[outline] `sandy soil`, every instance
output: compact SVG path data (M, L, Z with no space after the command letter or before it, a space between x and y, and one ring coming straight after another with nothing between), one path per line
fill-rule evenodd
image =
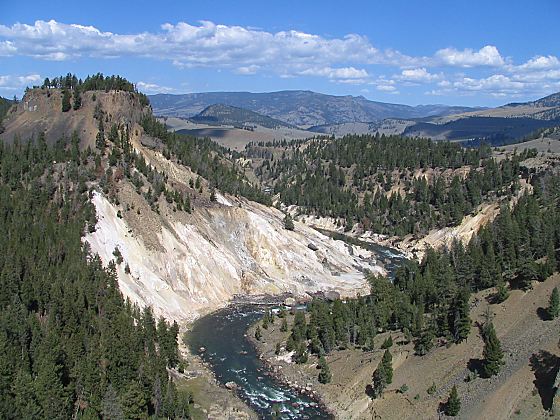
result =
M318 371L315 366L317 359L312 356L306 365L298 365L281 360L274 355L275 343L282 338L284 343L288 333L279 332L280 322L276 321L272 328L263 331L263 342L258 345L265 358L276 367L276 371L291 382L297 382L316 391L330 408L335 410L339 419L420 419L438 418L438 405L446 400L452 386L457 385L462 402L460 418L471 419L543 418L546 414L540 394L547 392L537 385L541 379L531 366L531 357L543 351L556 356L560 355L558 346L560 319L545 322L538 315L546 305L552 288L560 284L560 276L556 275L543 282L534 284L534 289L528 292L513 290L507 301L498 305L490 305L486 299L493 291L481 292L473 297L471 318L482 323L487 307L491 311L498 336L505 354L505 364L498 376L490 379L477 378L469 382L464 381L470 372L469 367L482 357L483 343L478 330L474 323L467 341L450 347L439 347L422 357L413 355L412 344L394 345L391 350L394 362L394 380L381 399L373 401L364 393L384 350L365 352L361 350L344 350L334 352L327 357L333 376L333 383L326 385L319 384L317 380ZM432 395L428 395L427 390L433 382L438 390ZM376 349L385 338L385 334L376 337ZM409 388L404 394L398 391L404 384ZM396 343L403 341L394 333L393 338Z

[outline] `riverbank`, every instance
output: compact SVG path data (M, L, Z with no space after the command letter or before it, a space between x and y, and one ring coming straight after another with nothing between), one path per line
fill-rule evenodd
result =
M398 419L437 418L440 404L446 401L453 384L457 387L462 404L460 417L467 419L534 419L547 417L547 402L555 375L548 375L555 370L545 364L552 360L560 361L560 349L558 345L559 318L553 321L544 320L538 315L547 305L552 288L560 286L560 276L556 274L543 282L534 282L531 291L513 290L507 300L500 304L489 304L489 298L495 292L491 289L474 294L471 303L471 316L473 323L468 339L458 345L438 346L423 357L414 355L412 343L405 343L402 334L391 333L394 344L390 349L393 356L394 378L380 399L372 400L366 393L366 386L371 383L373 373L383 354L381 344L390 333L379 334L376 338L373 352L356 349L335 350L326 357L332 376L332 382L326 385L318 383L317 357L310 355L307 363L299 365L291 362L291 354L285 351L284 346L289 333L280 331L281 322L277 317L268 329L261 328L262 336L260 341L253 340L261 358L288 384L304 385L322 400L331 412L341 419ZM505 355L503 367L498 376L488 379L473 376L472 367L483 355L483 341L475 322L483 322L487 312L491 314ZM280 355L275 354L276 342L282 342ZM289 315L288 326L293 324L293 316ZM249 331L254 338L255 325Z
M215 378L229 393L236 395L254 410L259 418L268 419L275 418L273 412L281 412L281 419L321 419L328 418L327 414L314 400L277 380L270 373L258 356L254 347L247 336L247 329L263 317L264 309L259 305L233 305L202 318L193 324L186 341L190 354L196 354L213 373Z
M261 327L262 336L261 340L255 340L254 335L257 324L253 325L249 330L251 340L257 350L260 357L274 375L290 386L305 392L320 401L335 418L346 419L355 418L363 413L368 412L373 402L366 392L366 388L371 382L372 375L383 355L384 351L380 347L387 337L391 335L395 344L391 349L395 367L413 354L412 343L405 343L403 335L395 332L379 334L374 341L374 350L368 351L352 348L335 350L325 357L332 375L332 382L328 384L323 384L318 381L318 357L310 354L307 362L303 364L297 364L291 361L292 352L285 351L285 343L290 333L280 331L281 319L276 318L273 324L266 329ZM287 318L289 327L293 324L294 315L288 313ZM275 354L277 342L282 343L280 354Z
M181 355L187 365L183 374L175 377L176 383L178 388L184 388L191 392L194 402L191 415L194 420L219 419L257 420L259 418L256 412L249 407L241 398L218 381L209 364L203 361L199 355L190 352L186 344L182 342L180 348Z

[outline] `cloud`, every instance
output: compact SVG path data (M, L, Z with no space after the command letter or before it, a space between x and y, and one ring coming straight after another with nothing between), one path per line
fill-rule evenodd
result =
M397 88L395 86L391 85L378 85L377 84L376 89L383 92L394 93L396 93L397 92Z
M243 66L236 69L236 73L238 74L247 75L251 75L256 74L260 67L256 65L252 65L248 66Z
M295 30L271 32L258 28L217 24L208 20L192 24L184 22L162 24L159 30L124 34L105 31L93 26L38 20L31 24L19 23L11 25L0 25L0 57L31 57L37 60L66 61L84 58L109 59L134 57L168 62L179 68L209 68L241 75L261 74L289 78L304 76L322 78L335 83L372 86L379 92L398 93L400 88L426 85L430 94L460 95L465 94L512 95L542 93L560 89L560 59L553 55L539 55L517 65L510 58L503 57L495 45L486 45L479 49L459 49L452 47L437 50L430 56L411 56L397 50L379 48L363 35L353 33L333 38ZM140 81L137 86L148 93L171 92L172 88ZM2 80L4 89L16 89L17 79ZM461 68L462 74L452 73Z
M470 49L458 50L454 48L447 48L439 50L435 53L435 58L445 65L460 67L490 66L497 67L505 65L505 61L495 46L487 45L477 51Z
M175 89L169 87L161 86L157 84L144 82L143 81L139 81L136 85L139 90L147 94L164 93L170 93L175 92Z
M33 24L0 25L0 56L27 56L45 60L66 60L84 57L107 58L134 56L171 61L174 65L187 68L198 67L211 67L228 68L240 74L253 74L258 71L271 71L281 74L292 74L290 68L309 69L310 75L315 67L332 68L322 76L330 78L348 79L354 78L353 73L366 71L346 65L347 63L380 64L399 66L412 66L420 60L393 50L381 50L373 46L365 36L349 34L339 38L328 38L318 35L292 30L273 33L262 30L236 26L220 25L205 20L194 26L185 22L163 24L158 32L144 32L133 34L119 34L102 31L96 27L62 23L53 20L47 21L38 20Z
M546 56L536 56L529 60L525 63L519 66L511 68L513 71L536 70L545 70L557 68L560 68L560 61L557 57L550 55Z
M0 89L6 91L18 91L25 87L42 82L43 78L38 74L30 74L28 75L0 75Z
M403 70L400 75L396 76L399 80L413 82L430 82L438 79L442 76L435 74L430 73L423 67L419 68L407 69Z
M329 78L330 79L365 79L369 76L366 70L362 69L357 69L353 67L334 68L330 67L325 67L323 68L308 68L298 73L301 75L320 76Z

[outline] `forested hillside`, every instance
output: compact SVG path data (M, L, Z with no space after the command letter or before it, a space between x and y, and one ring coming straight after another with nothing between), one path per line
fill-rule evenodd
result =
M328 353L337 348L355 346L368 350L373 348L373 339L378 332L386 330L401 330L414 341L417 354L424 355L434 346L436 337L442 337L448 342L458 343L466 339L471 327L469 300L472 292L496 286L496 292L492 298L494 304L506 300L510 289L530 289L532 281L545 279L558 269L557 251L560 246L560 211L557 203L560 198L560 176L548 174L534 181L535 194L524 196L511 211L506 204L495 221L481 230L465 247L458 242L444 252L428 251L422 262L410 261L398 270L394 281L378 276L370 276L371 294L354 300L328 302L316 299L311 305L309 323L300 315L295 320L285 349L296 349L295 359L302 358L308 350L318 355Z
M337 218L349 229L357 222L366 230L393 235L422 234L433 228L457 224L483 201L507 196L516 192L519 186L519 162L532 154L528 151L499 162L491 158L491 150L487 145L476 149L467 149L453 143L392 136L366 136L346 136L340 139L317 139L291 144L259 144L247 148L247 155L259 162L256 172L263 182L272 186L284 204L297 206L304 213Z
M88 181L94 179L94 156L62 141L54 147L48 147L42 138L36 143L16 143L12 146L0 146L0 230L4 233L0 239L0 349L0 410L6 418L44 418L97 417L112 418L183 417L189 415L189 395L179 393L168 376L167 368L175 368L180 363L177 346L178 325L154 319L150 308L140 309L123 300L114 271L119 257L105 269L98 258L82 247L81 238L86 230L94 230L96 221L95 210L88 198Z
M1 97L0 98L0 133L4 132L4 128L2 124L2 121L5 116L12 105L13 105L14 101Z
M224 192L236 195L240 195L255 201L266 204L271 204L270 197L248 181L244 174L232 161L240 157L239 153L228 150L207 138L198 138L186 135L168 132L166 126L150 115L146 115L141 122L143 128L146 133L161 140L164 145L163 153L168 158L172 157L178 160L181 164L189 167L195 172L210 182L212 188L217 188Z

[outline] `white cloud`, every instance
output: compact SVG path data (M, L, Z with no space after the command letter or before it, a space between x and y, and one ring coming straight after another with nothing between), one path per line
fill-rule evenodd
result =
M299 75L319 76L326 77L330 79L365 79L369 76L366 70L362 69L357 69L353 67L335 68L329 67L317 68L315 67L306 69L298 73Z
M92 26L62 23L52 20L47 22L39 20L32 25L18 23L11 26L0 25L0 54L6 56L22 55L48 60L64 60L82 57L100 57L107 58L127 56L139 56L172 61L175 65L185 67L218 67L230 68L242 74L249 74L260 69L272 70L278 73L288 73L292 66L310 68L315 66L332 67L348 62L375 64L410 65L416 59L392 50L382 51L374 47L365 36L350 34L340 38L329 38L293 30L274 33L237 26L219 25L205 20L196 26L183 22L175 24L166 23L161 26L161 31L153 33L119 34L104 32ZM350 67L345 67L338 71L349 71Z
M377 84L376 89L383 92L396 92L397 90L397 88L395 86L391 85L378 85Z
M334 38L293 30L270 32L257 28L218 24L208 21L191 24L184 22L163 24L157 31L122 34L104 31L92 26L38 20L31 24L0 25L0 57L24 56L42 60L64 61L85 58L101 58L136 57L167 61L180 68L211 68L217 71L228 71L241 75L267 74L285 78L304 76L324 78L334 83L375 86L378 91L396 93L403 87L426 85L429 92L443 94L473 94L477 92L494 95L542 92L560 89L560 59L552 55L539 55L517 65L509 58L503 57L496 46L487 45L479 49L458 49L451 47L437 50L432 56L410 56L396 50L378 48L366 37L356 33ZM147 82L139 82L137 87L147 92L171 92L171 88ZM10 79L10 86L3 89L15 89L17 79ZM461 67L464 74L451 73Z
M477 51L470 49L458 50L454 48L447 48L439 50L435 53L435 58L445 65L461 67L490 66L497 67L505 65L505 61L495 46L487 45Z
M550 55L546 56L536 56L529 60L525 63L519 66L511 68L515 71L534 70L545 70L557 68L560 68L560 61L557 57Z
M423 67L419 68L407 69L403 70L400 75L396 76L395 77L402 81L419 82L430 82L438 79L442 76L435 74L430 73Z
M138 89L142 92L149 94L162 93L171 93L175 91L175 89L168 87L158 85L158 84L139 81L136 85Z
M256 65L252 65L248 66L242 66L236 69L236 73L238 74L247 75L251 75L256 74L260 67Z
M43 80L39 74L30 74L28 75L0 75L0 89L13 91L20 90L30 85L37 84Z

